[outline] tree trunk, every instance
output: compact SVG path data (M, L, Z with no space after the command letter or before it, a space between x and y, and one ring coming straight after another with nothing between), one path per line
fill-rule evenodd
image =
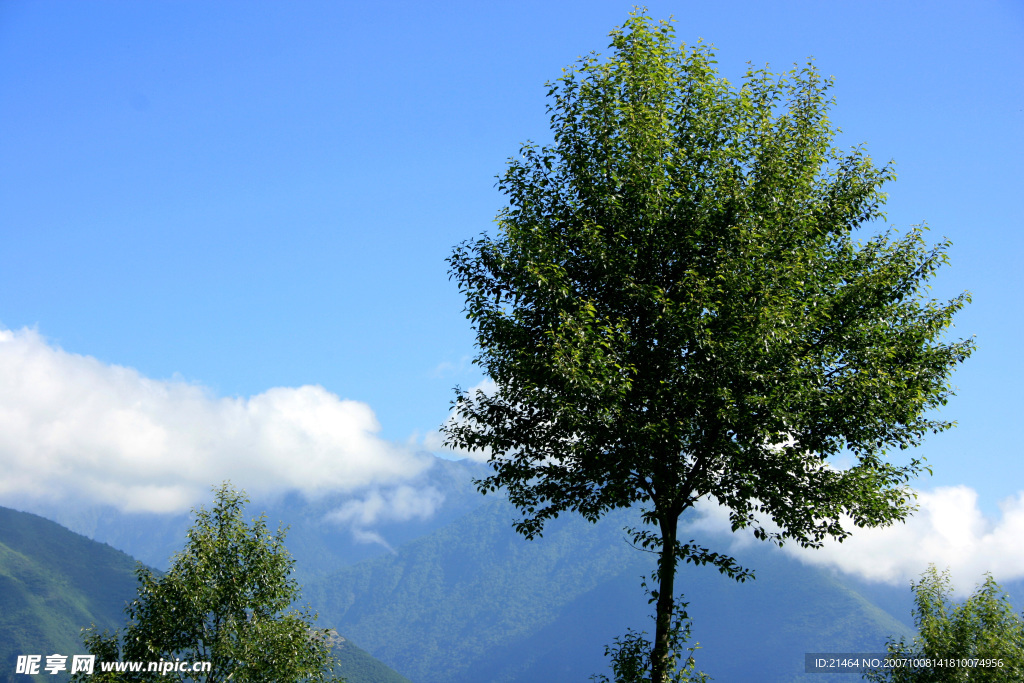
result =
M671 656L669 635L674 609L674 576L676 568L676 537L679 514L670 512L659 518L662 540L662 548L659 560L658 583L658 596L656 608L656 628L654 644L651 660L652 665L651 678L652 683L666 683Z

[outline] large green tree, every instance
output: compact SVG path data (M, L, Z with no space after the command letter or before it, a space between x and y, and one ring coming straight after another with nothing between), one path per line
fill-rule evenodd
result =
M947 571L939 573L933 564L912 588L915 594L915 621L920 635L911 642L890 640L887 647L890 658L919 662L922 666L892 667L866 673L864 679L878 683L958 683L966 681L992 683L1018 683L1024 679L1024 621L1014 613L1008 597L990 574L967 601L955 605L952 599L952 586Z
M212 510L197 508L184 550L176 555L168 573L159 576L140 564L137 574L139 580L138 597L126 607L127 625L114 634L85 630L84 641L98 662L211 662L210 671L112 672L76 675L79 681L188 681L254 683L289 683L303 681L341 681L330 675L335 663L330 651L330 631L314 631L311 625L316 617L307 610L287 609L299 596L298 585L290 576L294 562L284 546L285 529L270 534L263 515L246 524L242 514L247 498L226 483L218 488Z
M925 467L918 458L893 464L886 452L918 445L925 435L951 426L928 412L948 400L950 372L974 349L972 340L946 341L944 335L968 294L941 303L924 297L927 282L946 259L947 241L929 249L920 227L853 240L853 231L882 216L882 185L895 177L890 166L876 167L862 147L843 152L832 146L836 131L828 120L830 83L811 65L780 75L751 67L738 88L718 75L711 47L675 45L672 25L635 14L612 37L610 58L586 57L549 88L552 145L526 144L498 181L509 205L497 217L499 234L459 244L448 259L478 340L476 362L494 382L495 391L457 392L453 418L444 428L449 447L488 452L493 474L477 483L483 492L504 488L523 516L515 526L529 539L542 532L545 521L571 510L593 521L612 508L641 504L646 524L635 540L661 554L655 579L656 622L651 677L660 683L673 663L669 646L678 562L712 563L738 579L749 575L730 558L677 538L679 515L703 498L728 507L734 530L749 526L758 538L817 547L826 537L845 538L844 514L857 526L880 526L902 520L913 507L907 483ZM846 451L852 465L838 468L830 458Z

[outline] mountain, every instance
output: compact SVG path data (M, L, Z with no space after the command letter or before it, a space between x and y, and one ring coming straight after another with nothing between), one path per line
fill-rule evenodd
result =
M49 674L44 672L32 677L15 674L18 655L42 655L60 654L68 656L86 653L80 635L82 628L95 624L102 630L123 627L125 603L136 597L137 581L134 571L138 564L132 557L107 545L92 540L36 515L0 507L0 681L10 683L32 679L42 681L67 681L68 673ZM337 637L333 652L339 660L338 673L346 677L348 683L410 683L406 679L343 637Z
M333 653L339 663L335 669L336 674L344 677L347 683L412 683L407 679L346 639L340 636L335 639L333 647Z
M529 543L509 528L516 513L507 502L493 499L465 517L390 554L350 566L306 587L305 597L319 607L321 618L354 638L374 656L420 683L561 683L587 680L591 674L608 672L602 649L629 626L650 630L649 607L638 583L653 569L653 556L628 546L621 528L639 523L635 511L617 511L595 525L573 516L555 521L542 538ZM740 585L708 567L683 566L678 579L693 620L692 641L699 641L698 667L718 680L776 682L811 680L824 683L832 676L803 673L805 652L882 652L888 635L913 635L910 627L870 602L833 573L804 565L769 546L752 545L736 555L738 560L755 570L757 579Z
M135 594L136 580L134 575L135 561L125 553L72 532L42 517L0 507L0 681L28 680L23 676L14 674L17 655L85 654L80 638L80 629L95 622L100 629L115 628L123 623L123 607ZM66 680L66 676L40 674L39 680Z
M281 521L291 526L285 543L296 560L296 576L303 587L302 602L320 613L319 625L336 629L377 658L417 683L512 681L527 683L585 681L593 673L609 673L603 648L630 627L651 631L650 610L639 581L653 569L653 556L630 547L621 528L640 524L635 511L616 511L594 526L571 514L555 521L540 540L526 541L510 529L517 512L498 496L481 496L472 485L472 477L486 476L487 468L474 462L437 460L433 467L406 484L417 489L435 489L440 502L431 516L375 524L368 529L381 543L358 543L352 529L330 521L331 513L360 498L336 493L311 500L297 494L267 501L255 500L247 507L251 516L265 511L271 528ZM832 570L810 567L769 545L752 541L734 553L741 564L756 571L756 580L739 585L708 567L681 566L676 584L689 602L698 666L719 681L831 681L826 674L803 674L805 652L883 652L887 637L913 636L913 597L909 585L896 587L864 581ZM60 514L123 549L139 548L162 558L161 567L183 544L190 516L135 515L95 509L62 509ZM703 536L693 529L687 536L715 550L727 550L732 541L726 536ZM1002 583L1015 605L1024 604L1024 581ZM853 680L849 674L833 680Z

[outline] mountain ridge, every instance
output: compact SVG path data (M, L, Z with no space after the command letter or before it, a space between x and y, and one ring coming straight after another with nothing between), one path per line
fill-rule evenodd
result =
M395 553L350 566L307 587L307 595L318 604L324 618L359 640L370 653L420 683L478 683L482 681L536 683L580 680L608 669L602 649L629 627L649 629L648 606L639 581L654 568L652 557L629 546L621 529L640 521L636 510L615 511L595 525L574 517L556 520L541 539L526 542L509 527L516 511L505 500L496 499L426 537L404 545ZM678 577L693 621L693 639L702 643L697 665L720 680L803 681L804 651L880 652L888 636L910 636L913 631L825 570L807 566L771 547L751 546L737 553L737 559L754 569L759 578L741 585L705 567L685 567ZM828 675L814 674L813 681L828 682Z

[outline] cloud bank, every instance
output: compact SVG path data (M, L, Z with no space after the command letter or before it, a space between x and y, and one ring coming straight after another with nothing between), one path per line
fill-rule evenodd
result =
M1000 503L1000 520L989 519L979 510L977 492L964 485L917 492L918 511L903 523L884 528L855 528L851 523L846 526L853 534L842 543L827 541L820 549L804 549L790 541L782 550L808 564L833 568L868 580L909 587L910 582L918 580L932 562L941 570L949 568L955 592L961 597L969 595L989 571L997 581L1004 582L1024 578L1024 545L1020 541L1024 536L1024 491ZM748 533L731 534L727 511L722 507L706 503L699 511L702 515L692 526L710 532L731 535L731 547L736 548L757 542Z
M124 511L180 512L208 498L210 486L227 479L253 496L295 490L309 495L399 483L427 469L432 458L378 437L380 426L371 408L362 402L342 399L319 386L276 388L248 398L217 398L203 387L180 381L150 380L131 368L105 364L94 358L68 353L48 343L34 330L0 331L0 471L0 499L84 500L112 505Z
M431 466L432 458L414 449L442 450L440 433L428 434L421 443L397 444L378 437L380 426L369 405L341 398L318 386L275 388L248 398L217 398L201 386L180 381L151 380L134 370L61 350L32 330L0 331L0 505L34 500L108 504L127 512L175 513L207 501L211 485L228 479L254 497L296 490L310 496L331 492L351 493L352 498L327 515L327 520L350 528L356 539L388 545L373 528L380 524L430 518L444 500L443 494L433 487L414 487L411 480ZM902 586L919 578L930 562L951 570L954 587L962 595L969 594L988 570L999 582L1024 578L1024 492L1001 503L999 520L987 519L978 508L976 491L959 486L917 492L919 509L906 523L882 529L856 529L844 543L828 542L821 549L807 550L790 543L782 549L804 562ZM720 535L732 548L755 542L748 534L731 534L725 509L705 504L693 526ZM487 453L449 452L454 455L486 461ZM487 379L471 389L495 390Z

